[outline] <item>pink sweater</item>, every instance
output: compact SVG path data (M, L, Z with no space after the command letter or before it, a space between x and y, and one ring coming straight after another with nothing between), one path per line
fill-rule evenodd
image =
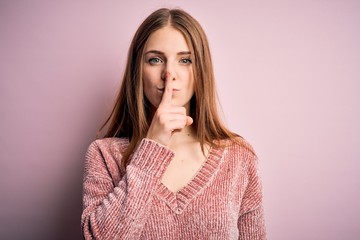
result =
M207 159L197 174L186 186L176 193L170 191L159 181L170 161L174 157L174 153L164 146L148 139L143 139L131 158L131 161L124 172L119 169L118 164L128 144L128 140L119 138L107 138L94 141L89 147L86 157L83 187L83 200L82 229L85 239L186 239L242 239L247 240L266 239L262 202L261 184L257 171L257 159L251 151L251 147L244 141L243 147L235 143L224 148L211 148Z

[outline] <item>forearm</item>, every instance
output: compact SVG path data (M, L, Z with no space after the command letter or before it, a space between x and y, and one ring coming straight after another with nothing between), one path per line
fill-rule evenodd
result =
M112 182L101 176L96 177L96 174L90 174L84 180L84 211L82 217L82 226L84 237L87 239L97 238L95 239L137 239L140 235L148 212L151 207L151 200L160 178L166 166L173 156L173 153L166 148L149 140L143 140L138 149L134 154L129 165L127 166L126 173L120 181L118 185L114 187ZM96 169L96 164L92 166Z
M239 240L266 240L266 232L263 207L259 206L258 208L245 214L241 216L240 215L239 222L238 226L239 228Z

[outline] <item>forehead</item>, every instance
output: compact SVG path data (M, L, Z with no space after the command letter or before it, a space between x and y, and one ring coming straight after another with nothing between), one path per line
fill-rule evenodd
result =
M180 31L170 26L166 26L164 27L159 29L152 33L148 39L148 40L145 47L145 51L154 50L158 50L163 52L166 53L178 52L189 51L189 47L184 36L183 35Z

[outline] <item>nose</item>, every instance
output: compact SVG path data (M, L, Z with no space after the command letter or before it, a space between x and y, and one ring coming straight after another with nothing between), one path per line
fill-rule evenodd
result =
M166 79L167 74L170 74L172 77L174 81L176 79L176 75L175 71L176 72L174 68L170 63L166 63L164 66L164 68L161 74L161 78L164 82Z

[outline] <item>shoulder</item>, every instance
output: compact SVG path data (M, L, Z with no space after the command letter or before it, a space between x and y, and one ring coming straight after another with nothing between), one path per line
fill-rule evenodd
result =
M236 165L241 166L247 168L252 166L253 167L257 165L258 158L252 145L244 138L240 136L239 136L232 139L227 139L220 142L221 146L224 148L226 156L234 161L233 163Z
M245 155L249 157L256 157L256 154L254 149L252 145L244 138L240 136L238 136L232 139L221 140L219 143L222 146L228 151L239 154Z
M114 179L116 182L121 174L120 169L120 165L123 154L127 147L129 143L128 139L124 138L105 138L93 141L88 148L86 155L85 162L85 176L90 177L105 178L110 180Z
M122 153L125 151L129 144L129 140L126 138L105 138L101 139L98 139L92 142L89 147L87 151L92 151L104 153Z

